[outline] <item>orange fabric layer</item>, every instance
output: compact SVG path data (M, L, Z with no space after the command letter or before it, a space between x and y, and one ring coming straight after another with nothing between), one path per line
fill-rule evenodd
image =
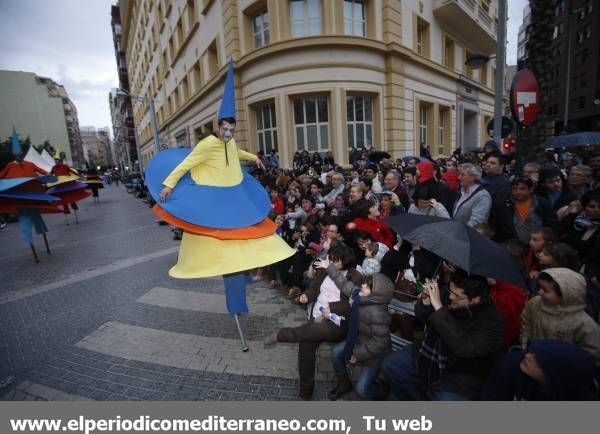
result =
M268 218L257 224L248 227L236 229L218 229L192 224L178 218L168 213L157 204L153 208L155 215L166 222L183 230L188 233L208 236L222 240L238 240L262 238L274 234L276 229L275 223Z

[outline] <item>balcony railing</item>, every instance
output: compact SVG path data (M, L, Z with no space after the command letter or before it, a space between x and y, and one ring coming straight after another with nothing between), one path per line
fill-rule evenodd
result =
M473 49L486 53L495 51L495 47L497 38L497 25L489 12L480 5L479 1L475 0L434 0L433 5L433 12L443 29L448 32L450 36L454 35L471 43Z
M487 11L486 11L480 6L479 5L478 13L478 17L481 22L487 27L491 29L492 27L492 20L490 16Z

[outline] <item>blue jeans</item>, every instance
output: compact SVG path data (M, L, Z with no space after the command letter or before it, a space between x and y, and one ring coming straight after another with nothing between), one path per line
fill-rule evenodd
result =
M382 369L384 376L388 381L393 392L399 400L408 400L421 401L425 400L442 401L462 401L466 399L462 396L448 391L428 391L427 387L422 378L416 371L413 361L413 346L409 345L399 351L396 351L385 358L382 365Z
M363 366L358 380L355 389L357 393L361 398L368 399L373 399L379 397L383 392L381 384L377 380L380 369L376 367ZM342 375L347 374L346 366L346 362L344 358L343 352L345 345L345 340L333 346L332 351L332 358L334 369L337 375Z

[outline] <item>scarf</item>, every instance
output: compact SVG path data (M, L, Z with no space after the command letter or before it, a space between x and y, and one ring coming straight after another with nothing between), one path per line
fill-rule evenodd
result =
M600 224L600 221L597 219L591 219L586 215L585 211L579 214L574 221L574 225L577 230L584 230L586 231L591 229Z
M422 344L420 348L416 361L416 366L418 374L424 379L427 385L434 389L439 389L443 377L449 363L448 350L447 346L441 337L433 327L428 326L425 331ZM459 320L468 319L474 315L469 305L461 308L447 310L453 317Z
M359 307L362 306L378 304L369 300L361 300L359 294L361 288L355 287L352 291L351 297L352 301L351 315L348 332L346 338L343 354L345 359L349 360L352 355L358 336L359 314Z
M429 326L426 329L416 362L417 373L422 377L427 385L438 390L441 383L441 380L446 370L448 363L448 350L444 341L433 327Z

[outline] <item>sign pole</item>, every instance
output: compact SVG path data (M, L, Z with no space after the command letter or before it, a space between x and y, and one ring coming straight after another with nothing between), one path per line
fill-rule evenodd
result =
M523 152L522 135L521 131L523 127L517 123L516 134L516 175L521 177L523 168Z
M521 176L523 167L523 157L522 128L531 125L535 120L537 116L540 97L540 89L534 74L528 69L523 69L516 74L513 80L510 93L510 102L512 115L517 124L516 133L516 175Z

